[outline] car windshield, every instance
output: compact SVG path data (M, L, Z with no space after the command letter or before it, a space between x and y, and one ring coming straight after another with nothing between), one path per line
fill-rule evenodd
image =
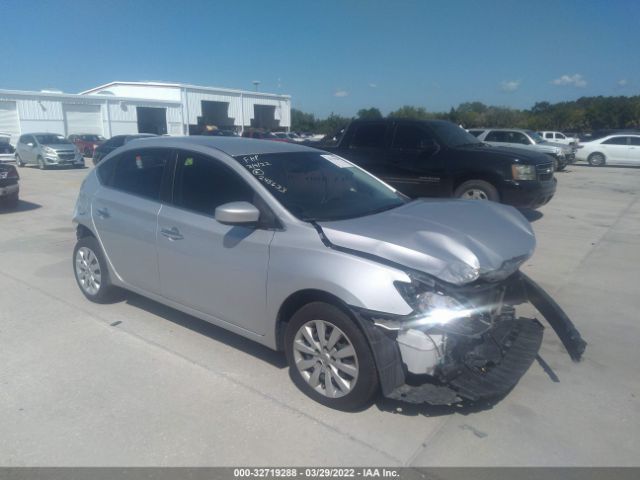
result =
M346 219L365 216L398 207L407 201L404 196L374 177L340 157L322 152L288 152L237 156L233 157L243 166L288 210L299 219L306 221L326 221Z
M65 137L61 135L51 134L40 134L35 136L38 142L43 145L69 144L70 143Z
M546 141L541 135L536 132L530 131L526 131L525 133L530 137L531 137L536 144L545 143L546 143Z
M433 121L428 123L428 125L435 133L440 140L446 145L450 147L456 147L466 145L474 145L483 143L474 136L462 128L450 122L442 121Z

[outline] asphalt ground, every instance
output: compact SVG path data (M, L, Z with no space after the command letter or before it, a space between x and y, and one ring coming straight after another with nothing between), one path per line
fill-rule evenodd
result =
M21 169L21 203L16 211L0 211L0 466L29 466L412 465L429 466L640 466L640 201L640 169L574 165L558 175L558 195L538 212L526 212L538 237L538 248L523 270L544 286L568 313L589 344L583 362L573 363L552 330L547 327L540 356L546 364L535 362L512 392L494 405L478 408L413 407L381 399L363 412L347 413L331 410L313 402L297 390L288 377L284 356L202 321L131 293L114 305L96 305L85 300L74 281L71 257L76 235L70 219L78 189L88 170L53 170Z

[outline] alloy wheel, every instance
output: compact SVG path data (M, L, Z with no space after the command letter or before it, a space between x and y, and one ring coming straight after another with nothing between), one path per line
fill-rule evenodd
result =
M460 198L466 199L479 200L489 200L488 196L486 192L480 189L473 188L467 190L462 194Z
M100 264L97 257L93 251L87 247L83 247L77 250L75 261L76 274L81 288L88 294L92 296L96 295L99 291L102 283L102 278Z
M352 343L345 333L332 323L322 320L311 320L300 327L294 338L293 347L294 362L299 372L308 385L321 394L330 398L338 398L349 394L355 386L358 378L359 368L357 355Z

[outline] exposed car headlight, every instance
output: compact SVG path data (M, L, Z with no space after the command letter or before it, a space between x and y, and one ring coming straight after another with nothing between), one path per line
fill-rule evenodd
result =
M52 148L47 146L43 146L42 148L44 153L49 154L56 154L56 151Z
M512 164L512 175L514 180L536 180L536 172L535 165Z
M487 319L486 313L493 306L485 305L479 308L466 305L444 292L437 290L434 285L427 284L412 278L411 283L395 282L396 287L405 300L415 310L412 315L402 318L386 318L382 316L374 316L373 320L376 325L391 330L401 330L416 329L425 330L436 329L444 333L450 333L471 336L479 334L485 331L490 327L490 323Z

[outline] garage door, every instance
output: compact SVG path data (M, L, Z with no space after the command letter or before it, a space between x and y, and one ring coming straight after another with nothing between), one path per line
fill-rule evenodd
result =
M11 143L15 144L20 134L20 130L16 106L16 102L0 101L0 133L4 133L11 134Z
M94 105L67 104L63 105L66 133L66 135L75 134L103 134L103 127L102 122L101 107Z

